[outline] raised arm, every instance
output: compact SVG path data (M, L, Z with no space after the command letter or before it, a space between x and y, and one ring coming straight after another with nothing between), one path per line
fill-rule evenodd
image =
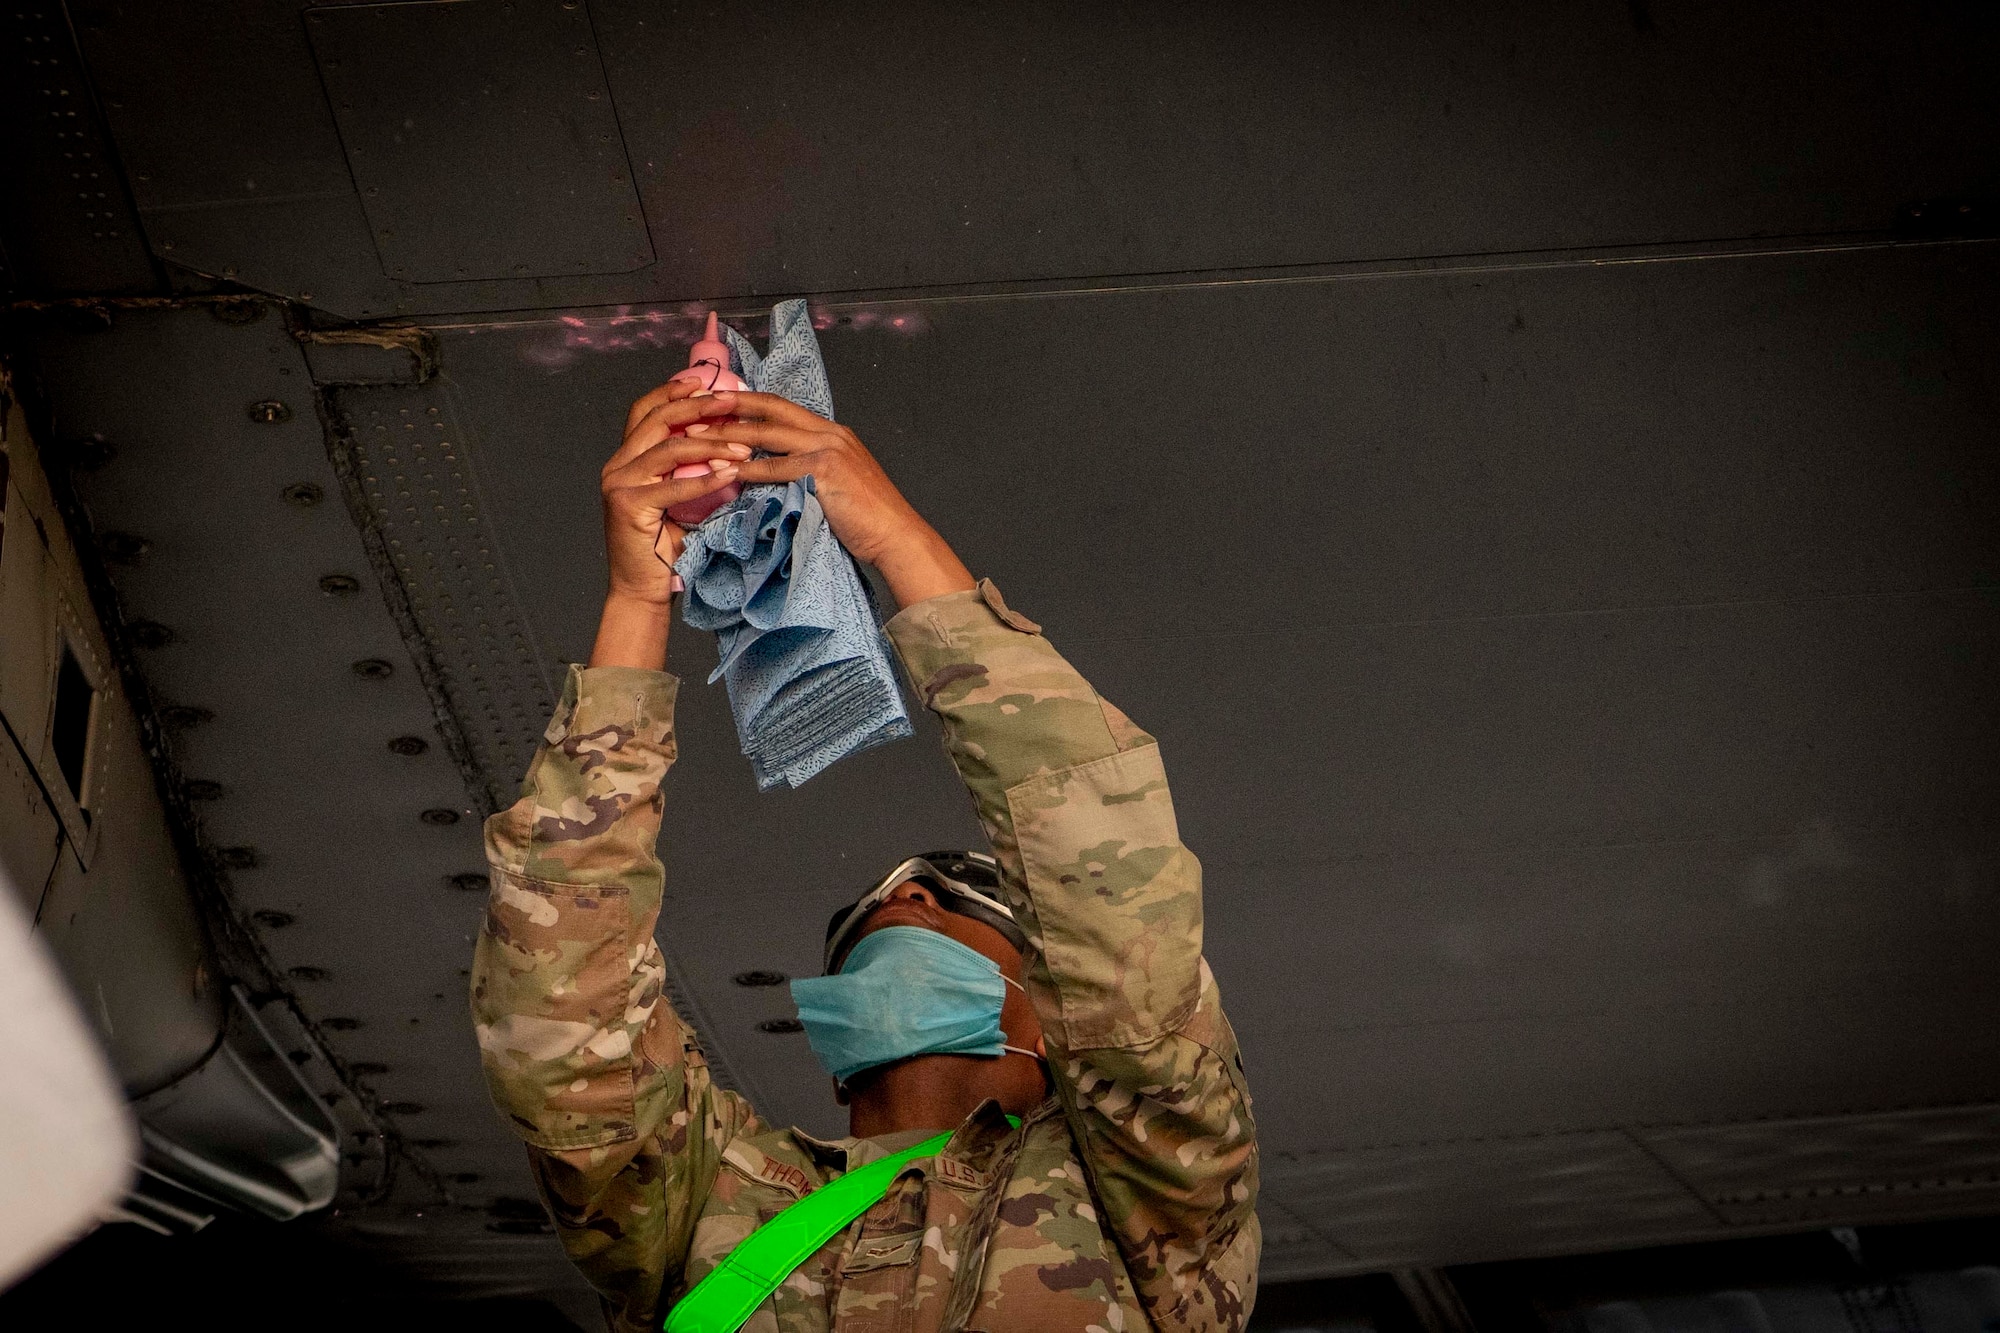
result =
M705 409L662 390L635 405L623 445L603 475L612 576L591 668L570 667L560 705L514 805L486 822L492 893L472 972L472 1009L488 1083L497 1106L528 1145L531 1164L568 1254L603 1294L618 1330L652 1329L661 1292L677 1286L693 1229L728 1141L753 1117L742 1098L713 1086L696 1041L663 995L664 961L653 937L664 877L655 849L663 808L659 787L675 756L673 713L677 681L663 672L671 590L666 564L677 551L679 529L660 526L661 509L728 482L727 471L681 482L660 481L676 464L731 452L679 439L663 447L666 430Z
M1197 859L1181 842L1158 745L1091 687L1026 618L1008 609L991 582L909 606L887 626L917 692L945 724L947 750L969 790L1000 864L1010 903L1031 940L1025 978L1043 1025L1050 1066L1112 1232L1158 1328L1236 1329L1253 1297L1260 1236L1254 1212L1258 1175L1254 1126L1235 1038L1202 955L1201 871Z
M830 522L849 549L881 570L903 611L886 627L920 697L944 721L948 752L971 793L1002 869L1005 892L1030 941L1025 980L1042 1022L1052 1073L1105 1215L1156 1328L1176 1330L1238 1329L1253 1299L1260 1236L1254 1210L1258 1178L1254 1125L1234 1036L1203 955L1200 863L1181 843L1158 746L1087 683L1027 619L1009 610L990 583L977 585L944 541L907 503L852 432L781 401L742 393L741 414L763 418L716 428L715 435L782 454L742 465L745 481L784 480L811 472Z

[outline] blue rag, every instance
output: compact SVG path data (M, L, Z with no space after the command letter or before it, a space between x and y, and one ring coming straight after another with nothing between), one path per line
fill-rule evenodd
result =
M717 634L720 661L708 681L725 680L742 751L751 761L759 790L797 786L848 754L913 733L869 591L853 559L829 529L809 475L796 483L751 485L690 532L675 568L685 584L684 621ZM724 326L735 370L753 390L781 395L831 420L834 406L806 302L792 299L773 308L768 351L761 357L735 329Z

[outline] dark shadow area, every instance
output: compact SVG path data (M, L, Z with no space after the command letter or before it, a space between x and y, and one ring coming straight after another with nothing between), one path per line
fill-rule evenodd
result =
M2000 1218L1862 1228L1842 1235L1831 1231L1454 1267L1442 1272L1463 1306L1465 1325L1425 1321L1388 1274L1271 1284L1261 1289L1250 1329L1262 1333L1648 1333L1995 1333L2000 1326Z
M2000 1218L1835 1231L1457 1267L1449 1275L1479 1333L1674 1333L1699 1327L1784 1333L1971 1333L1996 1326L1994 1265L2000 1262Z
M297 1333L408 1333L464 1330L482 1333L577 1333L577 1326L553 1305L539 1300L499 1298L453 1300L449 1293L426 1288L375 1258L344 1243L319 1221L272 1224L253 1218L224 1216L194 1235L165 1237L122 1223L101 1227L0 1296L0 1330L124 1330L138 1326L216 1330L220 1333L281 1328Z
M1253 1333L1400 1333L1425 1333L1391 1278L1381 1273L1355 1277L1322 1279L1273 1284L1260 1289L1257 1304L1247 1328Z

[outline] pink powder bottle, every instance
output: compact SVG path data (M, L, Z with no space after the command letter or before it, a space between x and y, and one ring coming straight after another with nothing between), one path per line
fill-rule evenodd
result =
M730 357L727 344L720 339L716 313L710 311L707 317L705 333L691 348L688 368L672 377L675 381L692 380L702 386L696 396L747 389L747 385L729 369ZM740 494L741 486L733 482L715 491L666 510L667 517L684 527L692 527ZM671 475L676 478L705 476L712 470L707 463L691 463L677 466ZM675 437L686 433L681 430L675 430Z

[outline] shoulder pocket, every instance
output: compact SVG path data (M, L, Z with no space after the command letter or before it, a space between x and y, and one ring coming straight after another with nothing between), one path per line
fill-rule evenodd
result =
M1157 745L1146 745L1020 783L1006 793L1029 892L1042 932L1042 950L1061 1002L1064 1047L1071 1050L1145 1044L1172 1030L1192 1009L1198 996L1202 933L1199 862L1180 844L1173 806Z

